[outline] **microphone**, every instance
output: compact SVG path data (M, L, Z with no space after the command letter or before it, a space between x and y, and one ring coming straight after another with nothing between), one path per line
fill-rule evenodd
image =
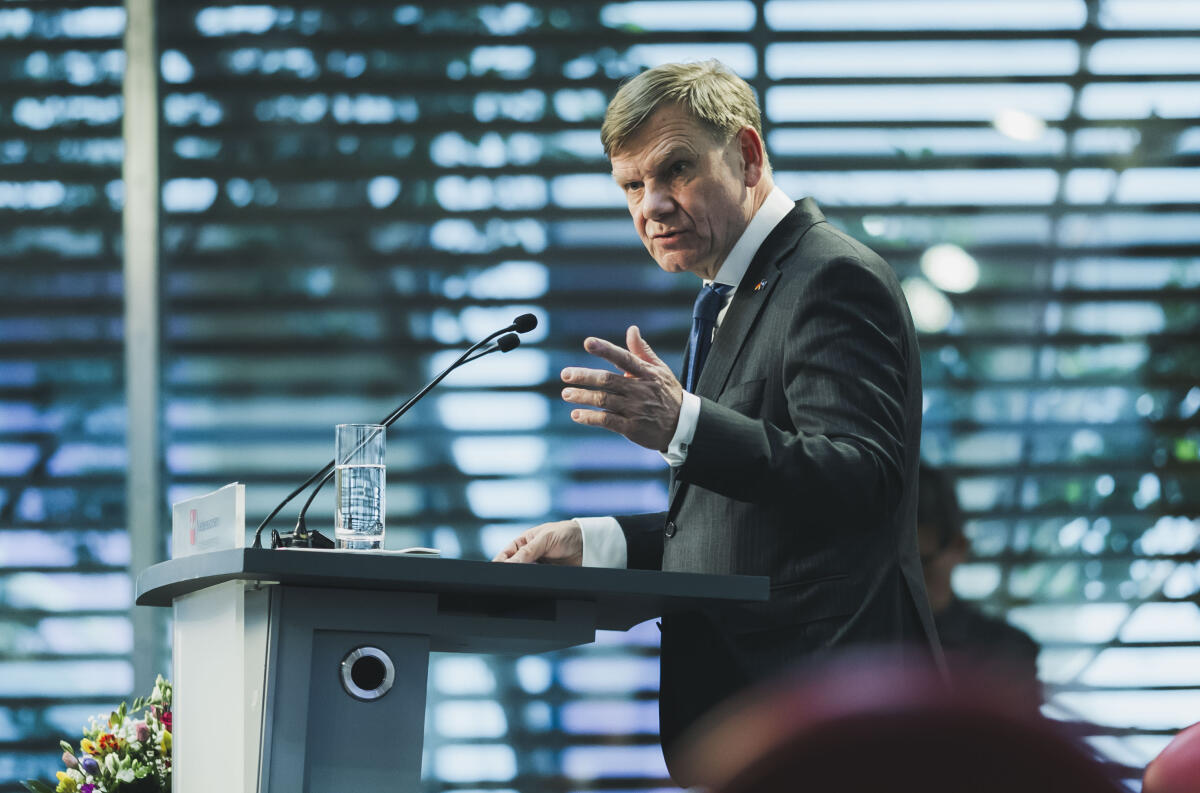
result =
M320 491L333 476L336 469L330 469L315 487L299 513L296 526L290 537L281 535L277 532L272 532L272 548L305 545L311 547L333 547L334 544L318 532L308 532L306 522L306 513ZM496 352L507 353L520 345L520 339L516 333L508 333L499 337L494 344L470 357L462 357L449 367L432 382L395 412L383 424L385 429L401 416L452 371L460 366ZM369 442L374 434L363 440L362 444ZM533 326L537 326L535 318Z
M536 316L527 313L516 317L510 325L494 332L475 343L410 399L379 422L385 430L458 367L495 352L508 352L520 345L520 339L517 333L524 333L536 328L538 322ZM272 548L295 546L333 548L335 543L317 532L308 532L304 522L305 513L319 491L335 472L336 460L331 460L296 489L287 495L258 526L251 548L262 548L261 536L266 527L288 503L314 483L320 481L302 508L295 530L288 536L280 535L278 531L272 530ZM476 351L494 340L494 344L480 352Z
M519 336L515 333L509 333L498 338L492 346L482 351L463 361L464 364L478 359L494 352L506 353L518 347L521 343Z
M536 316L527 312L515 318L510 328L518 333L526 333L536 328L538 323Z
M272 532L272 548L299 545L307 545L311 547L334 547L334 544L318 532L308 532L306 522L306 513L320 491L333 476L337 469L329 470L313 490L300 511L295 528L289 537ZM443 377L456 368L496 352L507 353L520 345L520 338L514 333L509 333L496 340L493 345L471 357L459 361L439 376L439 380L432 383L407 403L390 421L395 421L435 385ZM375 435L371 435L363 440L359 446L370 441Z

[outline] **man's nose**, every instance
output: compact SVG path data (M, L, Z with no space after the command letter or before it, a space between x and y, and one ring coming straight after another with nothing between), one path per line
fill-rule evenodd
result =
M675 203L673 198L668 190L647 185L642 203L642 215L648 220L658 220L669 215L674 211Z

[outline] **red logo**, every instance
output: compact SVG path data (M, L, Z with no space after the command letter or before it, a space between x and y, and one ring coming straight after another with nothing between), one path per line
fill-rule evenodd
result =
M189 543L194 546L196 542L197 514L197 509L191 509L189 516Z

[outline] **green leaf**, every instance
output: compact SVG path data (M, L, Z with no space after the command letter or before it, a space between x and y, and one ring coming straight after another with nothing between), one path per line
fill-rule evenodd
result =
M60 740L59 744L63 751L68 754L75 755L75 752L71 744L70 744L65 741Z
M41 781L30 779L24 781L21 783L26 789L32 793L55 793L55 788Z

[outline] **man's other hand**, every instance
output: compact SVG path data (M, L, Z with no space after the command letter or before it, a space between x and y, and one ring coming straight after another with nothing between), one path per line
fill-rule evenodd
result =
M587 338L583 344L586 351L611 363L623 371L624 375L602 370L570 367L563 370L562 379L569 387L563 389L562 396L565 401L595 409L574 409L570 417L577 423L609 429L646 448L665 452L675 432L682 404L683 388L670 369L653 351L641 336L636 325L627 330L627 349L594 337Z
M520 562L578 566L582 564L583 543L581 526L574 520L568 520L542 524L526 530L492 559L497 562Z

